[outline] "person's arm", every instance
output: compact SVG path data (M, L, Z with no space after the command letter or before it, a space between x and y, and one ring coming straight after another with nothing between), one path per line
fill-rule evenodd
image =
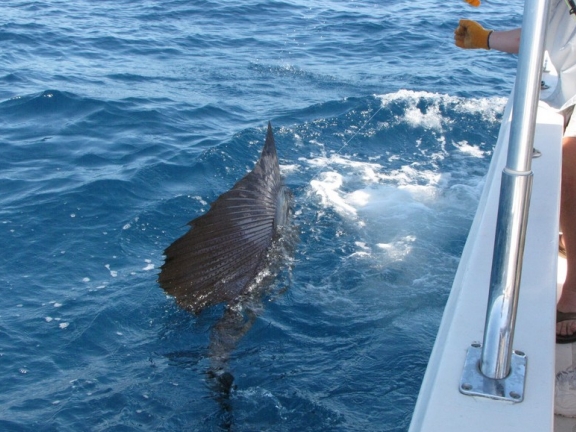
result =
M461 19L458 28L454 31L455 44L459 47L466 49L493 49L504 52L511 53L518 53L520 40L521 29L517 29L505 31L494 31L486 29L476 21Z
M493 49L513 54L517 54L519 50L521 32L520 28L506 31L496 31L492 32L489 38L489 43L490 49Z

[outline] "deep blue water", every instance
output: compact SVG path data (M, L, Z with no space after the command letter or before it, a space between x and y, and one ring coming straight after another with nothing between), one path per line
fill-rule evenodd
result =
M508 28L521 24L521 1L493 0L474 10L461 1L299 1L67 0L35 1L5 0L0 6L0 336L0 429L8 431L325 431L406 431L451 284L478 201L506 100L513 83L516 58L499 53L462 51L452 46L452 32L460 17L474 17L490 28ZM268 120L274 127L282 171L295 199L294 207L300 240L290 265L279 275L254 324L232 352L229 367L236 380L227 399L213 389L208 378L210 333L223 311L217 306L196 317L180 309L155 283L165 248L187 230L185 224L208 209L211 202L251 169L261 150Z

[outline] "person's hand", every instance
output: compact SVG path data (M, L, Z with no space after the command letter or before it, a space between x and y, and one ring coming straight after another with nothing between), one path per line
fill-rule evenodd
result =
M489 42L489 37L493 30L487 30L478 23L472 20L463 19L459 21L459 25L454 32L454 37L456 46L466 49L490 49Z
M481 1L479 0L463 0L465 1L472 6L477 7L480 5Z

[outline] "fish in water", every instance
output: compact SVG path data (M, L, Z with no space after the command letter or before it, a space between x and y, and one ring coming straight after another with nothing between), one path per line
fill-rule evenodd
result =
M282 181L271 124L269 123L265 143L260 157L253 169L213 203L207 213L189 222L191 229L165 249L165 260L158 279L159 284L183 308L197 314L209 307L222 303L226 304L224 314L212 328L208 350L210 361L208 376L212 378L221 403L225 406L234 378L228 370L229 357L239 339L249 330L261 308L259 301L278 273L283 262L290 258L298 239L295 227L290 223L292 195Z
M180 306L196 314L208 307L221 303L233 305L241 301L254 287L258 275L270 265L269 254L274 241L278 239L290 220L291 194L281 179L272 127L269 122L265 143L260 157L253 169L213 203L207 213L189 222L191 229L165 249L165 260L158 279L160 286L170 295L174 297Z

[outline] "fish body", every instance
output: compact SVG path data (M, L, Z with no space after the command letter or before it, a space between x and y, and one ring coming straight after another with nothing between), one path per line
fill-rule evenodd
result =
M266 139L261 155L254 168L228 191L219 196L207 213L189 222L191 229L165 249L165 260L158 279L159 284L169 295L174 296L180 306L196 314L208 307L221 303L233 304L250 291L259 273L269 265L268 254L273 243L279 236L282 228L289 223L291 195L281 179L272 127L269 122Z

